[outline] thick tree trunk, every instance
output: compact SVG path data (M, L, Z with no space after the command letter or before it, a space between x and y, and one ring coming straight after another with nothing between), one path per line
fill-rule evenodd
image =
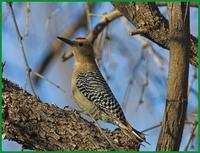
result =
M2 115L3 121L2 125L3 129L3 135L6 139L15 141L22 145L26 149L36 150L51 151L73 151L77 150L88 151L98 151L103 150L108 151L115 150L108 142L102 134L95 125L80 117L80 115L72 110L64 110L59 108L54 105L50 105L46 103L42 103L40 100L35 97L24 91L15 84L7 80L3 79L2 86ZM116 130L113 132L107 131L109 130L102 129L112 141L112 143L116 145L119 150L135 150L135 151L139 149L139 144L127 138L120 130Z
M171 2L168 4L169 20L170 38L169 42L170 50L170 60L169 64L168 83L168 91L165 111L160 134L157 146L157 150L162 151L170 151L179 150L180 145L182 137L183 130L187 107L187 98L188 82L189 64L190 42L190 33L189 14L190 10L189 3L185 3L177 2L173 3Z

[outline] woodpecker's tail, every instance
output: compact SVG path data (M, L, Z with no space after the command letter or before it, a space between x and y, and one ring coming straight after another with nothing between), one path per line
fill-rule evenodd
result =
M150 143L146 141L145 134L136 130L137 129L132 128L132 132L137 138L138 139L140 140L138 141L144 142L150 145Z
M145 143L149 144L146 140L144 133L140 132L135 129L127 122L125 124L124 122L122 126L120 126L124 132L126 134L134 138L134 141L135 139L138 143L147 142Z

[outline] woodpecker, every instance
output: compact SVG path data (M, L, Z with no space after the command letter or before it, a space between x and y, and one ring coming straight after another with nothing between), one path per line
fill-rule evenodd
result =
M126 134L132 137L136 138L138 143L144 142L149 143L145 139L144 134L138 131L131 126L126 119L124 114L118 102L112 92L101 73L96 63L92 43L86 38L76 38L74 41L60 37L56 37L61 40L67 44L72 47L72 50L75 60L73 71L73 74L71 82L72 94L75 100L83 113L93 117L92 119L105 121L119 126L122 131Z

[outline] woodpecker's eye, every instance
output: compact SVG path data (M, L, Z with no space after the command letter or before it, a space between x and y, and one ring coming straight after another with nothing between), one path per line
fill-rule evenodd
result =
M84 45L83 43L79 43L79 45L80 47Z

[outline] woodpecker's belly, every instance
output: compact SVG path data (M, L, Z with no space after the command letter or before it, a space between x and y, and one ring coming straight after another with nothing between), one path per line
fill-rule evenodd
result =
M80 91L76 88L75 87L72 91L73 96L76 102L84 114L86 114L90 116L90 115L94 118L92 119L98 120L102 120L108 122L113 123L112 117L111 119L105 112L98 108L95 104L90 101L80 93Z
M74 98L76 102L80 108L83 112L84 113L89 115L90 114L96 119L99 113L97 112L99 112L97 107L85 97L77 90L79 89L74 89L72 92Z

